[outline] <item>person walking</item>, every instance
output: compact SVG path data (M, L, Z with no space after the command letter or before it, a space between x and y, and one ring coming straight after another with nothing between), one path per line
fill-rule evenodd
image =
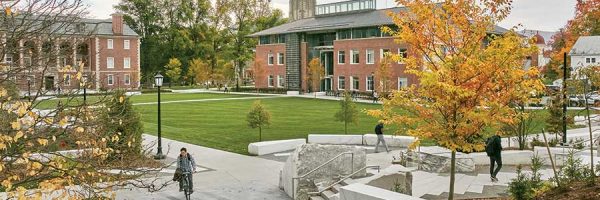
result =
M189 153L188 153L186 148L181 148L180 153L177 160L177 169L181 171L182 173L185 172L189 172L193 174L196 170L196 165L195 161ZM193 176L191 175L187 177L189 177L189 187L191 188L190 192L193 193ZM183 181L179 179L179 188L180 192L183 191Z
M375 151L375 153L379 153L378 148L379 148L379 144L382 143L388 153L390 152L384 138L383 131L384 126L383 122L380 122L376 125L375 129L375 133L377 136L377 141Z
M497 134L489 138L486 142L486 152L490 159L490 177L493 183L498 181L497 175L502 167L502 163L501 152L502 150L501 139L498 133ZM494 170L496 164L497 168L495 169Z

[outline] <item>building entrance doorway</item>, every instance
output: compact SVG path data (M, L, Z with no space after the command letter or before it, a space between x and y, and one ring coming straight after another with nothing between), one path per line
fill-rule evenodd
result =
M333 85L334 63L333 59L334 55L333 56L333 51L327 50L329 51L321 51L321 55L320 56L321 62L324 68L325 79L322 82L321 87L321 91L330 91L333 89Z
M54 90L54 77L52 76L48 76L44 77L44 88L47 92L48 91Z

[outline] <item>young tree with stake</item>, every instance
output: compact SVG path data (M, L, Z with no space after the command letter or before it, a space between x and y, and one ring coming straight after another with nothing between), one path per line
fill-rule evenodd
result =
M349 92L345 92L344 97L340 102L341 109L334 115L335 119L340 122L344 122L344 133L347 134L347 127L349 123L357 124L358 122L358 114L359 114L355 103L353 102L351 94Z
M247 116L247 122L249 127L253 129L258 128L259 130L259 141L262 141L262 128L265 127L269 126L271 122L270 123L271 116L270 112L263 106L259 100L255 101L250 111Z

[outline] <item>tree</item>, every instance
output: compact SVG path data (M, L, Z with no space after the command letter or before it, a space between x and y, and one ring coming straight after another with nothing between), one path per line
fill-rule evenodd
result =
M198 58L194 58L190 63L188 75L193 78L197 83L201 83L206 85L207 89L209 85L208 82L210 80L211 76L211 70L209 65Z
M353 102L351 94L349 92L345 92L344 97L340 102L341 109L334 115L335 119L340 122L344 122L344 126L345 134L347 134L347 127L349 123L357 124L358 122L358 109L356 108L356 104Z
M519 104L514 107L515 111L515 120L511 122L506 124L504 128L509 134L517 137L517 141L519 145L519 150L524 150L527 146L527 139L529 135L541 124L535 123L535 112L530 112L525 110L525 106L523 104Z
M316 92L319 88L321 81L323 78L325 74L324 67L321 63L320 59L318 58L313 58L309 63L307 67L307 82L309 82L311 87L311 92L313 92L316 99Z
M166 76L170 78L169 87L171 87L172 82L177 82L181 76L182 68L181 70L182 63L176 58L172 58L168 61L170 62L165 66L166 70L165 72Z
M50 95L42 83L44 74L71 74L70 79L55 79L56 83L62 85L68 80L74 83L83 83L84 63L70 63L57 68L56 64L57 58L69 58L73 51L53 51L53 42L61 40L91 42L93 35L88 32L80 32L76 34L66 34L82 23L87 23L82 18L85 14L85 6L81 0L31 0L4 2L0 5L4 11L0 16L0 21L11 26L3 26L3 39L0 43L0 55L13 56L12 65L8 68L2 63L0 73L0 191L5 192L7 199L41 199L43 195L59 198L85 199L111 193L111 188L131 185L135 182L135 187L143 187L155 191L165 186L155 187L152 182L158 180L152 177L147 167L162 168L161 164L147 165L150 158L145 156L144 152L136 150L138 156L131 156L125 161L110 159L111 156L119 157L126 153L110 147L109 143L117 141L133 145L142 141L127 137L122 138L117 131L101 132L108 126L98 117L109 110L106 93L99 93L96 100L84 103L79 96L82 89L76 88L62 91L62 98L50 101L40 97ZM29 98L23 99L16 90L23 89L23 79L36 83ZM134 174L109 174L110 169L119 169L138 172ZM130 118L126 117L117 123L130 124ZM42 108L42 104L55 106L51 108ZM69 49L75 45L60 45ZM89 82L95 82L92 75ZM68 153L64 150L74 150ZM20 83L16 85L13 80Z
M112 139L107 142L107 147L116 151L111 156L111 158L120 159L127 159L127 157L136 156L140 155L142 152L142 140L143 126L141 122L140 116L134 109L129 97L126 96L125 91L121 90L117 90L109 99L106 103L107 110L106 108L99 117L99 119L102 125L99 131L104 134L100 137L110 138ZM117 134L119 138L111 138Z
M454 197L456 151L466 152L483 151L484 145L485 130L498 130L502 123L514 120L514 111L510 106L511 102L526 102L532 92L541 90L543 85L537 78L537 68L533 67L529 70L524 70L523 63L526 57L537 51L532 41L527 41L512 30L500 35L488 34L489 30L498 22L504 19L510 12L510 0L469 0L459 1L447 0L440 2L429 0L397 0L399 4L406 6L406 12L394 13L390 14L395 24L399 27L398 31L388 29L384 30L393 35L397 41L404 41L418 56L406 58L407 73L414 74L420 82L419 87L411 87L395 92L389 100L384 100L383 109L368 111L370 115L380 118L386 123L408 128L408 134L420 138L410 146L414 149L422 139L431 139L451 151L449 199Z
M249 127L253 129L258 128L259 130L259 141L262 141L262 128L265 127L269 126L271 122L270 123L271 116L270 112L261 104L260 100L258 100L254 102L252 107L247 116L247 122Z
M392 76L393 75L391 62L392 62L390 55L384 55L383 59L381 61L376 70L375 75L380 81L379 88L377 90L381 92L380 96L385 97L387 97L390 93L393 87Z

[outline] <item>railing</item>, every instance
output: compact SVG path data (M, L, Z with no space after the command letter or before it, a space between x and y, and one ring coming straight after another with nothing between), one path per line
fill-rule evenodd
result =
M354 169L354 153L352 152L346 152L339 154L312 170L308 172L301 176L295 177L292 178L292 199L296 200L295 199L295 193L296 195L295 186L295 181L298 179L304 178L309 175L320 169L326 165L332 162L336 159L344 155L350 154L351 156L351 173Z
M345 180L355 175L360 172L369 168L376 168L378 171L379 174L380 170L380 166L366 166L344 177L328 186L322 189L317 192L310 192L306 194L311 195L319 195L325 191L329 190L330 189L336 185L341 183Z

